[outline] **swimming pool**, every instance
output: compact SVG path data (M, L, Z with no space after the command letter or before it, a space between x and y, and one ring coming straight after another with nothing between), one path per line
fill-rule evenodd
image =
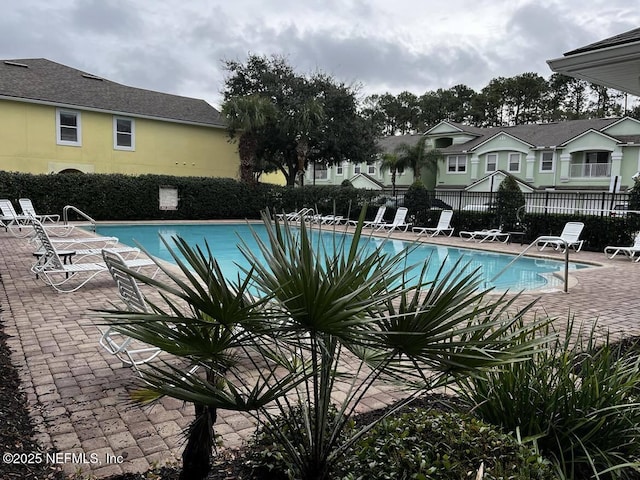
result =
M384 239L363 235L360 248L372 250L382 244L384 253L395 254L410 246L407 260L408 264L422 263L430 257L429 274L433 276L444 261L446 271L450 270L459 258L463 256L463 263L469 262L469 269L479 268L482 276L485 280L484 287L494 287L498 290L529 290L560 286L563 282L552 274L564 268L564 263L555 260L521 257L492 283L488 281L502 271L513 259L512 255L462 248L420 244L413 249L414 243L390 239ZM150 254L171 262L172 257L161 239L163 238L173 245L172 237L179 236L192 246L199 245L204 248L205 239L225 275L235 278L239 270L238 264L247 268L248 264L236 246L243 240L255 253L258 249L251 230L257 232L261 238L265 238L265 226L260 224L233 223L235 224L157 224L97 225L97 234L119 237L120 242L131 246L142 245ZM316 232L313 233L327 236L324 246L332 246L333 231ZM569 269L574 270L588 266L571 262ZM346 235L336 231L335 235Z

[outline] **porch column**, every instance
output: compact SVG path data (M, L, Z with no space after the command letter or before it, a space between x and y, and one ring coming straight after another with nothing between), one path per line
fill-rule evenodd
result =
M471 181L474 181L478 179L478 175L479 157L475 155L472 155L470 159L471 168L470 177Z
M526 166L525 177L526 181L531 182L535 181L534 180L535 157L535 152L529 152L526 157Z
M620 148L618 148L611 153L611 174L610 172L611 177L621 175L621 171L622 161L623 154Z
M565 183L569 182L570 178L570 174L571 154L567 153L560 154L560 182Z

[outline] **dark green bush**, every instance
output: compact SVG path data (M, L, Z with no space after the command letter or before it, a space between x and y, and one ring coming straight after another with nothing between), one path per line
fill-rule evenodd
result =
M409 412L385 419L374 427L344 459L339 477L345 479L389 480L402 479L444 479L457 480L467 478L474 479L482 464L484 471L483 480L504 479L556 479L548 462L544 461L533 449L520 444L511 436L501 433L495 428L466 414L434 410L414 409Z
M551 468L533 449L517 443L515 439L466 414L416 408L383 420L372 429L337 462L333 465L332 478L347 480L445 479L456 480L474 477L482 464L484 471L484 480L501 479L525 480L540 479L554 479ZM291 471L291 463L281 447L274 440L268 428L289 429L293 422L283 418L278 424L258 430L249 446L246 464L253 471L253 478L281 480L296 478L296 472ZM300 431L287 431L291 441L300 445L304 443L296 438ZM300 410L295 408L293 415L300 415ZM356 427L357 420L347 428Z
M499 223L504 231L510 231L515 229L518 222L518 210L525 205L525 198L514 177L510 176L506 176L500 184L496 196L496 214Z
M261 211L267 208L276 213L296 211L304 207L312 208L321 214L335 214L357 220L363 206L369 204L367 220L372 220L376 212L375 206L389 200L379 192L353 188L349 186L321 186L285 187L268 184L248 185L228 178L182 177L160 175L84 174L63 174L37 175L0 171L0 198L10 199L17 208L17 200L22 197L30 198L39 212L50 214L61 214L65 205L73 205L99 221L245 219L259 219ZM531 241L541 235L558 235L567 221L582 221L586 224L582 236L586 242L584 250L601 251L608 245L631 245L635 231L640 230L640 215L631 214L621 217L526 213L523 222L527 232L527 240ZM496 212L455 211L451 224L457 231L500 227L500 219ZM416 216L416 223L431 226L436 225L440 211L428 210L420 189L417 185L407 193L409 216ZM178 188L179 204L176 211L159 210L158 198L161 185ZM389 207L385 215L387 222L392 219L396 209Z
M181 177L160 175L82 174L35 175L0 171L0 198L10 199L17 208L17 200L23 197L30 198L38 211L46 213L61 213L66 205L73 205L98 221L117 220L157 220L258 219L262 210L268 208L276 212L289 212L305 207L311 207L323 214L335 214L357 218L363 205L371 201L373 192L347 187L325 186L312 186L297 188L266 184L248 185L232 179L201 177ZM173 211L159 210L159 189L163 186L177 187L179 198L178 210Z
M429 217L429 213L431 202L427 191L423 184L419 179L410 186L404 196L404 206L408 208L409 212L413 217L413 223L416 225L427 225Z

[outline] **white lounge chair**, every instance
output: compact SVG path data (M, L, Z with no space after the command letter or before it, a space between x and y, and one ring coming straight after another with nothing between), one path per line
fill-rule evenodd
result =
M510 234L502 231L501 229L482 229L484 230L472 231L463 231L459 232L459 236L464 240L469 241L474 240L480 243L487 241L500 241L504 243L509 242Z
M364 221L363 227L372 228L376 228L385 223L384 217L386 210L386 206L379 206L373 221ZM355 226L358 224L358 220L349 220L347 225Z
M40 222L34 219L31 224L36 231L41 242L44 253L38 261L32 266L31 271L57 291L63 293L68 293L76 291L98 274L108 271L106 265L102 262L65 263L51 242L49 236ZM147 266L158 266L152 259L134 259L125 261L128 268L141 268Z
M344 221L344 217L337 215L316 215L313 217L313 221L321 225L341 225Z
M276 218L279 220L285 220L289 222L299 222L303 220L307 217L314 215L314 210L311 208L303 208L295 212L285 213L276 214Z
M584 241L579 239L579 238L584 227L584 223L580 222L567 222L564 227L562 232L560 235L558 240L552 239L546 239L543 241L539 242L538 247L541 252L546 246L550 246L557 250L562 249L564 252L565 248L573 248L577 253L581 250Z
M11 201L7 199L0 199L0 213L1 211L0 220L1 226L5 228L5 230L19 237L27 237L31 232L30 228L27 228L30 222L30 217L23 215L19 215L15 210ZM15 232L14 228L17 228L20 233Z
M147 345L119 332L113 327L109 327L104 330L98 327L101 333L99 344L111 354L116 356L125 364L135 368L154 359L162 351L158 348ZM131 311L145 313L149 312L146 302L135 279L121 268L127 265L126 261L119 253L112 249L103 249L102 256L106 267L117 285L119 296Z
M640 261L640 232L635 234L634 244L630 246L609 246L605 247L604 252L607 257L611 259L615 258L618 254L622 254L631 260L636 262Z
M426 233L433 237L434 236L442 234L451 237L454 231L454 228L450 226L450 224L453 214L453 210L443 210L440 214L438 223L436 227L413 227L412 231L418 234L418 236Z
M405 222L408 210L406 207L401 207L397 209L393 222L388 223L384 223L377 227L375 231L386 230L391 231L397 229L405 231L412 225Z
M37 218L30 214L18 214L15 210L10 200L4 199L0 199L0 210L2 214L0 217L0 226L6 228L4 229L16 237L20 238L24 238L34 234L31 225L32 220ZM63 237L69 235L74 228L74 225L62 225L54 224L46 227L52 235Z
M60 215L56 214L37 214L31 200L27 198L20 198L19 202L23 215L28 217L31 216L43 223L49 222L53 223L57 223L60 219Z

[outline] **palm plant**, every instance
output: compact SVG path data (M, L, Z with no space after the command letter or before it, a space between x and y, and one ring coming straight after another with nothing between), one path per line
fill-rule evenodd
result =
M133 393L133 399L140 403L148 403L167 396L194 403L196 416L188 430L188 440L183 455L183 467L180 480L197 480L206 478L215 437L213 428L219 409L241 411L254 410L267 404L276 396L288 391L301 378L295 365L286 362L281 370L289 372L274 378L260 376L251 382L241 376L247 367L238 361L244 357L255 367L255 355L249 355L248 344L261 351L262 358L281 358L267 342L269 323L278 317L273 310L265 312L263 308L264 299L253 298L246 281L229 282L224 276L209 249L192 248L179 238L174 238L177 250L173 248L162 238L180 272L175 271L158 262L159 267L170 280L161 282L130 269L122 268L139 281L155 288L160 295L161 303L147 299L150 309L147 313L118 310L106 310L101 312L116 329L125 335L155 346L172 355L187 361L179 367L169 363L150 366L144 373L144 386ZM204 371L204 377L197 375L196 371Z
M485 421L502 427L506 431L518 432L526 440L535 441L542 454L554 460L560 478L572 479L587 478L636 479L640 468L640 404L638 397L640 390L640 360L636 352L623 350L609 340L609 335L598 331L596 321L591 327L577 326L571 317L559 332L551 324L547 328L554 333L548 347L539 350L530 358L508 369L488 370L474 377L461 380L460 391L474 408L475 414Z
M426 144L426 137L421 137L414 146L406 143L400 144L394 152L403 166L407 166L411 168L414 176L414 180L420 180L422 176L421 169L425 166L431 175L425 183L429 189L435 188L435 180L438 168L438 163L442 158L441 152L437 149L429 148Z
M135 396L138 401L150 401L166 395L206 406L249 412L278 439L296 477L317 480L329 478L331 465L373 425L364 425L345 434L348 421L371 387L382 379L411 385L406 401L431 388L449 383L455 376L471 374L486 367L518 361L530 354L531 350L545 340L543 336L523 336L540 325L519 323L527 308L510 315L511 302L504 297L487 302L477 271L469 274L459 264L448 272L441 270L435 279L427 279L425 267L416 276L403 253L387 256L379 247L369 251L360 245L362 224L366 212L364 208L352 242L343 237L314 237L303 222L299 230L273 221L267 212L263 218L268 240L257 238L257 252L241 242L240 248L250 265L235 282L226 282L209 251L194 250L178 238L178 248L186 259L183 263L174 255L181 274L163 269L173 284L169 285L135 273L137 279L158 289L166 306L153 305L154 313L149 315L111 311L104 315L123 332L200 366L207 374L205 379L168 365L155 366L144 376L148 385ZM273 427L283 417L291 418L289 428ZM238 356L250 364L251 375L237 363ZM302 414L285 417L290 410L299 410ZM294 438L286 432L300 432Z
M238 146L240 161L240 177L243 182L254 183L254 171L257 164L256 156L258 148L259 131L265 126L274 115L275 109L272 103L266 98L255 95L231 98L222 106L222 112L228 123L229 134L232 139L239 132Z
M405 161L395 153L385 153L382 157L380 168L382 169L389 168L391 175L392 191L392 195L395 196L396 192L396 182L397 174L398 170L404 169L407 165Z

